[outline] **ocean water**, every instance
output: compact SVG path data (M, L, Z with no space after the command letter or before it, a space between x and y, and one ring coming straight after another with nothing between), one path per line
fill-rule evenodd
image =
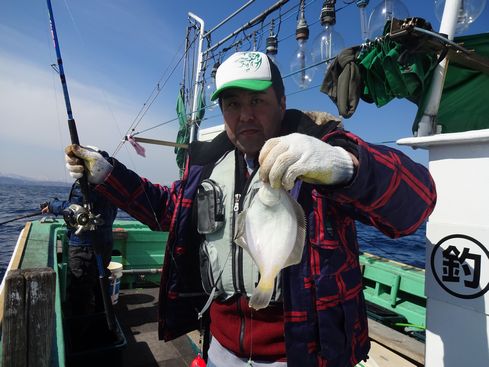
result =
M393 240L384 235L374 228L358 223L358 238L361 251L367 252L404 263L423 268L425 261L425 225L419 228L417 232L412 235ZM0 184L0 223L15 218L39 211L40 204L55 197L62 199L68 198L70 186L52 186ZM19 234L27 221L41 219L41 215L34 217L16 220L6 224L0 225L0 279L2 279L9 262ZM125 212L120 211L118 215L119 219L131 219Z

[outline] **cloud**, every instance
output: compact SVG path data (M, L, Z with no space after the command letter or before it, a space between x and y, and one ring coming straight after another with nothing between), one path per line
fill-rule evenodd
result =
M0 142L3 157L9 156L8 160L2 159L0 171L39 178L54 179L62 179L66 178L62 161L63 147L70 143L68 131L66 109L58 74L45 66L33 64L16 55L3 52L0 56L0 120L3 126ZM140 107L118 95L105 92L96 86L70 79L68 85L79 137L82 144L95 145L111 153L115 149ZM177 178L177 168L175 163L173 149L158 147L158 149L148 148L148 159L144 160L134 156L134 151L121 150L121 160L133 161L133 169L152 180L159 182L169 182ZM176 124L158 129L158 135L172 141L176 135ZM165 121L165 117L161 114L157 121ZM43 164L33 163L34 153L37 161ZM175 116L168 115L168 120ZM57 154L60 158L54 159Z

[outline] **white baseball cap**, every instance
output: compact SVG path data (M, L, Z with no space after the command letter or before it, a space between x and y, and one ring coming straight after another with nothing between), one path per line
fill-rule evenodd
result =
M282 79L279 71L276 65L271 61L267 55L261 52L250 51L244 52L237 52L232 55L221 64L217 70L216 75L216 91L212 94L211 99L213 101L217 99L222 91L231 88L238 88L256 91L262 91L267 89L272 86L275 82L279 82L283 85Z

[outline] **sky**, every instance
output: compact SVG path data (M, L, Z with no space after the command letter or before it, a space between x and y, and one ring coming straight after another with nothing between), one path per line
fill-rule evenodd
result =
M205 30L210 30L248 1L214 1L192 0L182 1L132 0L52 0L55 20L71 104L81 144L95 146L112 154L128 131L143 106L149 107L134 131L146 138L175 141L178 127L175 109L177 96L183 73L182 64L178 62L182 56L189 11L205 21ZM50 65L57 63L51 36L46 2L41 0L5 0L0 3L0 127L0 175L18 175L38 179L72 182L64 166L64 147L70 144L66 111L59 75ZM411 128L417 107L406 100L395 100L381 108L361 101L354 115L344 121L346 129L373 143L391 142L412 135ZM137 155L127 142L115 156L129 168L156 183L168 184L179 177L173 148L145 144L146 158ZM286 12L299 2L291 0L282 9L283 15L279 23L277 12L266 18L265 25L275 18L275 30L278 34L278 63L284 76L288 74L290 61L297 44L294 38L297 10ZM285 81L288 108L338 113L336 107L317 87L302 92L289 77ZM346 47L362 43L359 10L355 4L347 6L343 0L336 0L337 22L334 29L344 38ZM274 4L276 0L257 0L213 33L212 43L222 39ZM427 19L437 31L440 23L435 14L432 0L404 0L410 15ZM321 29L319 22L322 0L308 0L306 4L305 16L310 28L309 47ZM489 32L489 11L487 7L464 34ZM390 143L424 165L428 165L428 152L421 149L415 150ZM202 129L223 123L218 110L207 111ZM264 51L269 25L261 29L257 28L256 50ZM379 0L370 2L366 9L368 15L379 4ZM148 100L157 86L159 91L156 99L149 104ZM311 85L319 86L323 78L316 76ZM253 44L243 43L243 49L251 49Z

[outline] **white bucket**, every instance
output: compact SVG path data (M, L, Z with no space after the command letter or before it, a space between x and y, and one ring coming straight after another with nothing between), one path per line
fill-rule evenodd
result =
M109 293L113 305L117 304L119 295L120 285L120 279L122 276L123 265L117 262L110 262L108 269L111 273L111 276L109 278Z

